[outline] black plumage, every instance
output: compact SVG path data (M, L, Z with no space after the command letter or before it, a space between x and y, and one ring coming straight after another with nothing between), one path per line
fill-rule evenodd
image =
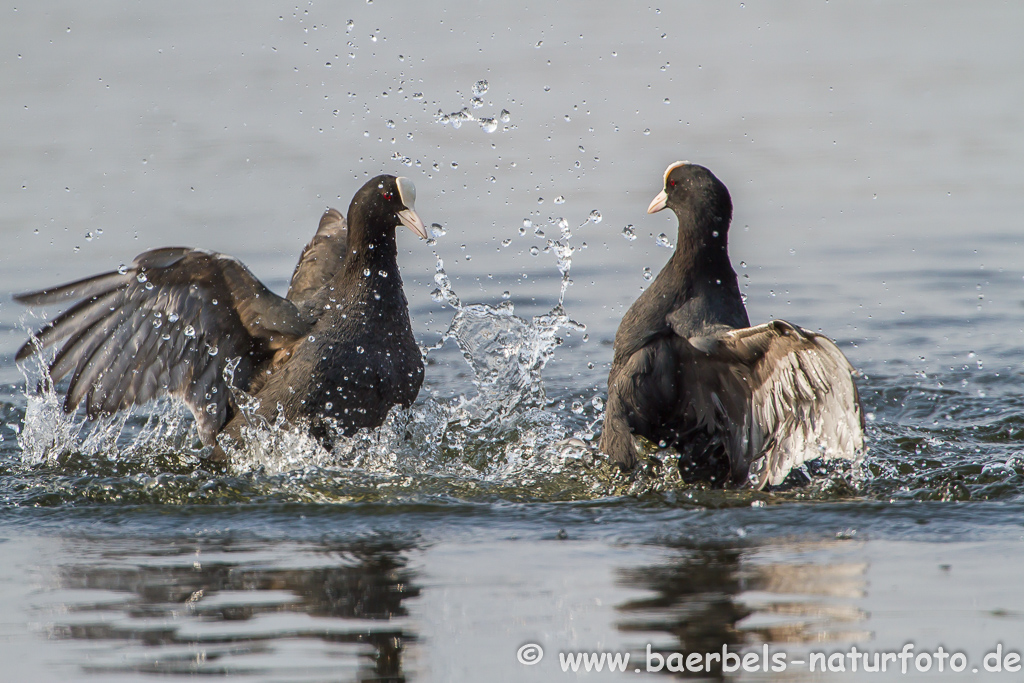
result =
M830 339L780 320L751 328L726 247L732 213L731 197L724 184L705 167L680 161L666 169L663 190L651 203L648 214L670 207L679 220L678 240L674 254L648 289L634 303L621 321L615 340L601 448L622 469L633 469L638 459L634 434L679 450L684 477L722 484L748 484L756 488L779 484L793 467L816 458L854 458L863 448L863 415L849 362Z
M45 290L14 296L27 306L77 302L34 335L17 353L17 361L64 341L48 371L53 383L71 375L63 407L71 413L83 402L91 419L167 394L182 399L194 415L203 444L214 445L220 433L237 439L248 418L237 407L224 373L231 363L231 384L258 399L254 413L271 422L307 420L313 433L323 438L330 432L323 418L332 417L344 434L380 425L392 405L410 406L424 379L422 357L412 333L407 303L397 262L396 225L402 223L423 239L427 233L414 208L415 189L410 180L382 174L366 183L353 197L346 220L333 208L322 216L318 231L303 251L284 299L270 291L240 262L226 255L188 248L163 248L144 252L128 267ZM213 458L222 459L225 452L218 446Z

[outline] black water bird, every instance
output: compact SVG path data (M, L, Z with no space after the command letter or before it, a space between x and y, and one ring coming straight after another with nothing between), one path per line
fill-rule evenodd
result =
M17 361L64 341L49 368L49 378L54 384L70 374L63 408L70 413L84 402L88 416L93 419L165 395L181 398L193 414L203 445L214 446L213 460L227 457L216 439L222 433L235 440L254 414L272 423L281 416L289 423L306 419L313 434L325 440L329 432L327 417L345 434L380 425L393 405L410 406L423 381L422 355L413 335L397 259L396 228L399 223L426 239L425 226L415 210L415 188L408 178L380 175L367 182L352 198L347 220L333 208L323 214L317 232L303 251L284 299L268 290L238 259L193 248L158 248L139 255L130 266L60 286L14 296L17 301L30 306L77 302L28 340L17 353ZM231 386L257 398L258 404L248 417L237 405Z
M679 450L683 477L758 488L780 484L793 467L818 458L854 458L864 448L863 415L850 363L829 338L777 319L751 328L727 249L727 236L732 214L731 198L725 185L705 167L680 161L667 167L663 189L649 205L648 214L670 208L679 219L678 240L674 254L653 282L632 305L620 323L615 339L601 449L621 468L631 470L639 461L634 434Z

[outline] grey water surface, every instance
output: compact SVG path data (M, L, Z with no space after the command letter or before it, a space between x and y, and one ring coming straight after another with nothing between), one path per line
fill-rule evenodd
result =
M0 681L145 681L210 676L246 681L464 681L635 680L646 675L785 680L874 679L882 673L828 671L808 670L813 653L962 651L966 668L888 673L906 679L1004 677L984 670L986 653L1024 652L1024 541L1024 51L1024 6L1003 2L421 3L134 3L103 1L4 4L0 15L0 534ZM383 171L412 178L418 189L417 210L434 232L430 244L400 233L400 261L415 331L429 362L424 390L411 412L326 454L300 435L270 432L228 474L203 471L189 418L166 402L93 426L62 416L53 396L36 396L37 366L16 367L13 354L46 311L27 312L8 295L112 269L150 247L189 245L233 254L279 293L325 207L343 208L364 180ZM855 467L822 467L804 484L765 494L690 487L665 470L631 480L608 471L594 450L617 321L669 256L676 223L669 214L645 215L667 165L682 158L708 166L730 187L735 207L730 247L753 323L780 317L832 336L859 370L871 449ZM648 654L721 652L784 652L788 669L647 673ZM559 653L630 653L626 672L563 672ZM521 664L533 643L546 653L538 663Z

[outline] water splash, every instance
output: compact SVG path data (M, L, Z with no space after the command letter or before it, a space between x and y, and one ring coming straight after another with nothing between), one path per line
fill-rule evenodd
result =
M485 105L482 96L488 91L489 87L487 80L479 80L472 86L472 96L468 106L463 106L460 110L448 113L440 108L434 116L435 122L444 125L450 125L454 130L462 127L463 123L476 122L483 131L490 134L496 132L501 127L502 132L506 132L515 128L511 123L511 113L506 109L502 108L498 114L490 116L475 116L471 110L482 109Z

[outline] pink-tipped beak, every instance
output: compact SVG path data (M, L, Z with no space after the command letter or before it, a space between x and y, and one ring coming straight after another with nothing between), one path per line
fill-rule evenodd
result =
M428 235L423 222L416 212L409 207L398 212L398 217L402 225L407 227L422 239L428 239Z
M666 208L667 200L668 198L666 193L663 189L652 201L647 210L647 214L652 214L660 211Z

